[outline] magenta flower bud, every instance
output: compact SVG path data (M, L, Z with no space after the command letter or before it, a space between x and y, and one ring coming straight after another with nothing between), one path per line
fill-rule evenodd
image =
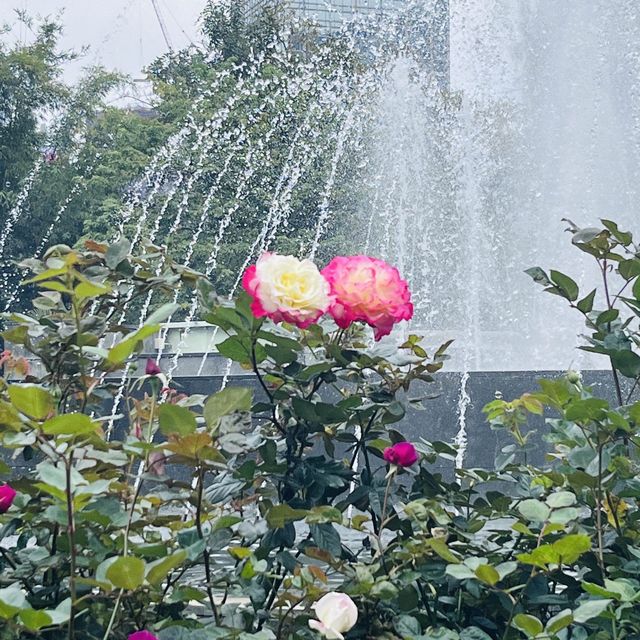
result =
M158 640L157 636L156 636L150 632L145 630L141 630L133 633L128 636L128 640Z
M156 376L162 373L161 369L158 365L153 359L149 358L146 363L145 374L149 376Z
M383 452L383 457L388 463L402 467L410 467L418 460L419 455L413 444L409 442L399 442L390 447L386 448Z
M6 484L1 486L0 487L0 514L6 513L11 506L16 495L16 492L10 485Z

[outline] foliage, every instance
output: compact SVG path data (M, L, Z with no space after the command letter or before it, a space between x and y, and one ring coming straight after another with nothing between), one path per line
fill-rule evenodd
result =
M58 51L59 24L43 22L42 35L35 44L0 52L0 77L13 77L3 88L7 98L6 112L24 114L24 118L0 131L4 167L10 172L0 194L0 217L6 221L24 188L26 192L3 256L20 259L42 255L42 238L71 245L90 237L109 243L125 212L133 209L125 233L136 240L138 227L154 243L168 245L173 256L201 271L214 259L212 275L219 291L231 292L245 261L258 241L286 253L306 252L314 238L316 221L337 140L335 106L318 100L318 94L356 64L338 48L320 55L316 35L300 27L294 35L275 8L266 8L260 18L250 24L240 19L239 5L223 11L213 3L202 14L203 48L192 47L161 56L145 71L155 93L151 103L134 108L111 107L104 98L113 88L126 89L125 79L94 68L76 89L65 85L60 78L69 54ZM328 231L353 214L356 203L340 189L358 169L347 155L329 203L332 213ZM7 259L2 268L10 282L2 293L2 308L10 301L21 276ZM321 249L322 255L343 250L351 241L341 230ZM275 206L283 219L267 240L259 237ZM278 195L278 185L285 170L297 177L288 196ZM285 167L293 139L305 140L289 169ZM307 83L309 61L317 59L313 71L319 82ZM175 135L185 135L175 154L168 153ZM24 291L12 308L27 308L29 300ZM18 60L25 68L24 73L12 74ZM188 248L199 228L199 241L192 251ZM319 103L310 120L310 105ZM214 127L221 118L224 123L221 131ZM238 187L246 177L246 189ZM198 222L204 212L203 228Z
M4 379L0 407L1 445L37 463L34 470L10 481L19 494L4 517L1 537L14 536L15 544L2 547L1 638L30 637L124 638L136 629L151 629L161 640L211 638L313 638L311 606L330 589L348 593L359 608L358 622L346 637L466 640L536 638L550 640L635 638L640 631L638 564L640 557L638 438L640 402L615 405L593 395L576 372L540 383L540 390L509 402L498 398L485 408L491 428L510 434L515 441L500 453L495 469L452 469L455 449L444 442L414 442L421 458L416 462L408 444L392 455L384 449L405 440L396 427L444 363L447 344L428 355L414 335L396 350L370 345L368 334L356 326L341 331L321 324L300 330L253 317L246 294L230 302L217 297L210 283L178 265L153 245L134 258L126 241L109 247L91 243L82 252L54 246L44 263L30 263L40 293L32 316L14 315L7 339L38 356L45 368L40 378L27 374L26 384ZM256 375L258 391L232 385L205 398L176 393L153 365L127 382L125 419L110 434L110 397L117 389L111 376L123 367L133 370L140 341L152 334L168 307L135 331L117 324L124 299L174 287L178 281L197 286L207 320L225 335L218 352ZM628 250L616 264L628 285L623 303L635 313L639 273L631 269L637 258L631 237L607 224L592 238L601 261ZM582 307L604 348L609 348L599 312L586 308L568 277L551 271L544 286ZM546 413L550 464L538 468L527 461L533 442L528 420ZM619 328L633 344L634 320L620 320ZM617 375L629 373L613 353ZM123 336L109 347L114 331Z

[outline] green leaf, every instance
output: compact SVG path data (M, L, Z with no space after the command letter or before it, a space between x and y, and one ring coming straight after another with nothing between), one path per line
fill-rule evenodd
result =
M251 362L251 344L249 338L243 339L236 336L232 336L215 346L219 354L232 360L243 364Z
M564 609L549 619L546 624L545 629L547 633L554 634L570 625L573 621L573 612L569 609Z
M612 221L605 219L600 219L603 225L611 234L615 239L618 242L624 246L627 246L631 244L633 240L633 237L631 233L621 231L616 223Z
M548 496L546 502L548 506L554 509L557 508L568 507L574 505L576 502L576 496L572 493L568 491L558 491Z
M401 615L396 617L393 622L395 630L401 638L413 638L421 635L422 631L420 623L415 617L407 615Z
M22 413L36 420L42 420L49 416L53 411L55 407L54 399L48 391L42 387L32 384L15 384L9 386L8 390L9 396L14 407Z
M528 520L534 522L545 522L548 518L550 514L550 509L546 504L534 499L527 499L518 504L518 511Z
M574 610L573 615L574 621L580 623L584 623L598 616L604 612L612 601L609 599L603 599L601 600L590 600L581 604L578 608Z
M74 291L75 295L81 300L88 299L92 299L111 292L111 288L107 285L100 284L92 282L86 281L77 285Z
M634 259L629 259L621 261L618 266L618 270L620 274L624 279L628 281L636 277L640 276L640 259L636 258Z
M161 327L157 325L146 325L124 338L121 342L110 349L107 356L107 361L113 365L119 365L125 362L134 352L141 341L157 333Z
M84 435L95 432L99 429L99 425L88 416L84 414L76 413L71 413L54 417L46 421L42 426L42 431L48 435L70 435L77 436Z
M544 628L542 623L534 616L526 614L517 614L513 619L513 626L523 632L529 637L534 637L541 633Z
M335 558L339 558L342 552L340 535L333 525L325 523L326 524L311 524L309 528L313 540L319 548L327 551Z
M226 387L226 388L212 395L206 400L203 413L206 423L209 428L217 428L221 418L235 412L247 412L251 410L253 394L251 389L243 387Z
M69 271L67 266L61 268L51 269L44 271L29 279L25 280L21 283L23 285L36 283L63 275Z
M371 595L377 598L384 600L391 600L396 597L398 593L398 589L393 583L388 580L384 580L377 581L373 586L371 590Z
M562 292L566 296L568 300L573 301L577 300L579 293L579 288L575 281L568 276L560 272L554 270L550 270L549 274L552 281Z
M188 556L187 550L181 550L168 556L150 564L147 569L147 581L154 586L159 586L169 573L177 567L183 564Z
M195 432L197 425L195 414L185 407L166 403L161 405L158 410L159 422L160 431L166 436L173 434L184 436Z
M28 604L24 595L20 589L15 587L9 587L0 589L0 617L7 619L11 618L17 614L22 609L28 606Z
M619 594L614 592L610 591L603 587L594 583L584 582L583 581L582 586L585 592L597 596L601 598L618 599Z
M608 325L618 319L620 313L618 309L608 309L597 316L595 323L597 326L601 326Z
M444 539L440 538L430 538L425 541L427 545L431 547L436 553L439 556L446 561L450 563L456 563L461 561L457 557L448 547Z
M591 312L593 310L593 306L595 298L597 292L597 288L590 292L590 293L577 303L577 308L582 312L586 314Z
M640 376L640 356L631 350L621 350L611 352L610 356L614 367L626 377L635 379Z
M308 511L299 509L294 509L286 504L282 504L271 507L267 512L266 516L267 522L270 528L276 529L284 527L287 523L295 521L301 520L308 515Z
M142 559L130 556L117 558L109 567L106 572L106 578L116 587L128 590L135 590L143 584L145 576L145 563Z
M523 271L528 275L533 278L534 281L539 284L546 287L550 286L552 284L544 270L539 267L533 267Z
M460 631L460 640L492 640L490 636L479 628L474 626L468 627Z
M51 616L43 610L24 609L20 611L19 616L22 622L27 629L31 631L36 631L44 627L51 625L53 621Z
M445 573L459 580L472 579L476 577L474 572L465 564L450 564L445 568Z
M166 303L153 312L147 319L145 324L150 325L160 324L166 320L176 312L180 307L180 305L176 303Z
M119 241L109 246L105 256L105 261L108 267L113 270L124 260L127 258L131 250L131 244L125 237Z
M323 506L315 507L310 510L306 518L306 522L310 524L329 523L335 523L342 524L342 514L339 509L326 505Z
M609 403L605 400L597 398L586 398L573 401L566 411L565 416L566 419L573 422L582 422L596 420L602 420L605 416L605 412L609 407Z
M591 541L588 535L581 534L570 534L551 544L542 545L529 553L519 554L517 557L521 562L544 568L548 565L573 564L580 556L591 548Z
M500 580L500 576L497 570L493 567L489 565L485 564L480 564L475 570L475 574L478 579L487 584L493 586Z
M580 514L580 510L575 507L565 507L553 511L548 521L553 524L560 524L564 525L570 522L579 518Z

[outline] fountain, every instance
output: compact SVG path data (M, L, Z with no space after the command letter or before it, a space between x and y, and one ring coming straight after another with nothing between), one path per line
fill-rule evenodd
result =
M296 22L250 62L220 74L216 85L204 88L181 130L165 143L123 207L116 237L133 228L133 243L166 235L169 246L175 231L195 228L183 256L175 256L197 267L194 252L203 233L216 239L202 270L215 279L220 252L234 223L256 213L246 203L252 193L267 193L259 235L247 239L248 248L227 295L237 290L243 270L287 228L294 196L308 172L320 162L324 178L313 209L308 210L313 232L299 254L316 258L333 230L347 224L354 251L379 256L397 265L410 282L417 310L412 325L402 330L423 334L430 346L455 337L450 368L456 372L455 395L448 399L459 409L453 433L462 452L457 463L463 464L471 413L480 420L475 372L497 372L483 383L490 399L506 372L606 368L602 358L574 350L581 320L540 294L523 271L532 265L551 266L575 275L591 289L599 277L562 234L564 216L585 227L604 216L632 228L637 218L634 208L640 186L640 15L633 0L554 1L450 0L447 15L440 0L409 0L389 14L371 14L344 24L339 35L344 58L329 74L324 62L334 54L334 41L328 38L307 61L293 63ZM202 336L196 296L185 301L184 324L169 323L149 352L172 377L225 371L213 365L217 335ZM237 85L230 98L203 121L199 109L235 73ZM36 164L0 237L0 254L39 168ZM142 326L153 304L150 296L141 307L132 308L121 320ZM334 204L336 191L350 192L357 215L346 217ZM286 136L289 151L281 158L272 158L269 141ZM264 78L261 71L275 58L286 72L282 77ZM256 105L241 126L232 117L237 104ZM220 211L213 211L216 195L224 190L233 194ZM215 156L222 168L212 181L205 163ZM306 116L291 130L287 121L303 104ZM207 180L208 196L199 202L192 193ZM355 54L368 62L356 71L346 60ZM346 161L358 167L355 176L341 171ZM198 330L197 350L192 350L189 333ZM112 417L117 415L121 392L113 406ZM273 176L261 169L273 165ZM224 384L232 373L227 367Z

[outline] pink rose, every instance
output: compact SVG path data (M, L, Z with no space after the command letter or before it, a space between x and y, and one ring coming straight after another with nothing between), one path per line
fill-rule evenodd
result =
M399 442L390 447L386 448L383 452L383 457L388 463L402 467L408 467L413 465L418 460L419 456L413 444L409 442Z
M143 631L138 631L133 633L128 636L128 640L158 640L157 636L146 630L141 630Z
M243 286L253 299L251 305L251 310L256 317L267 317L276 322L288 322L301 328L305 328L317 321L327 310L331 302L329 285L320 273L316 265L308 259L300 260L292 256L283 256L265 252L259 259L255 265L248 268L243 277Z
M374 328L375 339L379 340L390 333L394 325L403 320L410 320L413 315L413 306L407 282L401 278L398 270L382 260L365 256L335 257L321 273L331 285L331 293L334 299L328 311L340 328L348 328L353 322L362 321Z
M146 363L145 374L149 376L157 376L162 373L161 369L158 365L153 359L149 358Z
M0 514L7 512L12 504L15 497L17 493L10 485L7 484L0 486Z

